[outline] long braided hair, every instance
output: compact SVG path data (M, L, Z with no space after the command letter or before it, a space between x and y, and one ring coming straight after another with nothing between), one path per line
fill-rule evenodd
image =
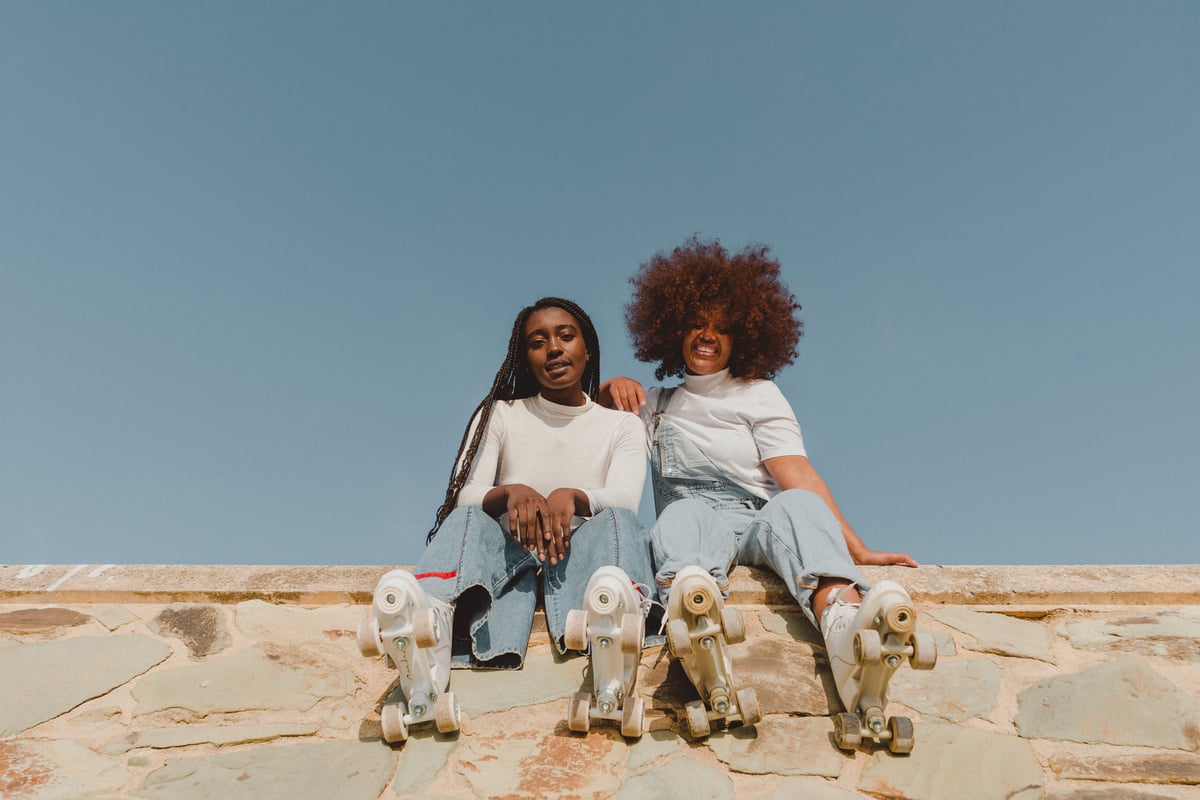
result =
M534 376L525 353L524 333L527 321L534 312L551 307L563 309L577 321L590 357L585 367L582 382L582 390L595 402L600 384L600 348L597 333L589 316L575 302L555 297L544 297L521 310L514 321L505 360L496 374L489 392L474 410L462 437L450 476L444 500L437 512L435 523L427 535L427 542L432 540L450 512L455 508L460 491L466 482L496 402L531 397L539 393L541 387ZM478 421L472 432L472 423L477 417Z

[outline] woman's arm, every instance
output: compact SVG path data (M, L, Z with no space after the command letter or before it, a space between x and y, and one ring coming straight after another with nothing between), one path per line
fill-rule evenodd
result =
M764 460L763 464L782 490L797 488L808 490L821 497L840 523L851 556L856 564L919 566L909 554L877 551L869 549L846 520L826 484L806 456L780 456Z
M645 405L646 401L645 391L641 383L628 377L618 376L603 382L598 390L597 403L607 408L636 413L640 413L640 407Z
M637 514L645 484L646 468L648 454L645 429L640 417L622 416L619 427L614 431L603 487L587 489L590 506L589 514L594 514L605 508L627 508Z

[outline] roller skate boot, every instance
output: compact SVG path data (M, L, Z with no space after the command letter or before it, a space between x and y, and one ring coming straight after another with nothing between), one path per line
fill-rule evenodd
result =
M840 749L854 750L863 740L885 743L892 753L909 753L913 746L913 723L907 716L886 717L888 681L906 659L914 669L933 669L937 659L936 645L931 634L916 631L917 613L905 588L892 581L880 581L864 596L859 606L833 598L822 615L822 628L832 672L845 712L834 715L835 742Z
M460 713L452 692L446 691L449 682L452 626L452 611L447 603L427 595L415 577L408 570L398 569L385 573L376 586L370 615L360 621L357 640L363 656L375 657L383 653L399 671L399 687L404 699L385 703L380 711L384 740L391 743L407 740L410 726L433 721L440 733L458 731Z
M679 659L687 676L702 698L685 704L687 726L693 738L700 739L710 735L714 723L729 719L740 720L743 725L753 725L761 720L761 711L754 689L749 687L738 689L733 678L730 645L744 641L746 632L738 609L725 607L721 592L712 576L700 567L688 566L678 572L673 581L667 605L667 640L671 653Z
M644 730L644 700L634 693L644 637L645 619L651 603L620 567L604 566L596 570L585 589L584 609L573 609L566 615L565 644L568 649L590 652L593 692L576 692L569 702L568 726L572 731L587 732L593 719L618 721L624 737L640 738Z

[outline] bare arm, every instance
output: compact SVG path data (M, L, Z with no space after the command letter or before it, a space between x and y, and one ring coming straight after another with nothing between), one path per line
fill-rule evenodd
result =
M782 456L765 460L763 464L782 490L797 488L808 490L821 497L840 523L851 556L856 564L919 566L909 554L870 550L846 520L826 484L806 456Z
M597 402L604 407L635 413L639 413L640 407L645 405L646 401L645 391L641 383L628 377L618 376L602 382L598 392Z

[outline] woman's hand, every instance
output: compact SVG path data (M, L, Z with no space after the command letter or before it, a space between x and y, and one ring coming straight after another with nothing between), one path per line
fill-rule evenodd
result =
M571 535L571 523L578 506L578 493L574 488L560 488L555 490L546 498L547 514L543 517L545 545L550 564L556 564L565 558Z
M639 414L640 407L645 405L646 401L645 393L642 384L635 380L627 377L617 376L602 383L598 392L598 403L605 407Z
M519 542L523 548L536 554L537 558L542 561L545 557L544 521L550 516L546 500L540 493L525 484L512 484L499 487L504 493L504 510L508 515L508 528L515 541Z
M912 556L906 553L877 551L866 549L859 552L851 554L856 564L863 565L869 565L886 566L895 565L911 567L918 567L919 565Z

